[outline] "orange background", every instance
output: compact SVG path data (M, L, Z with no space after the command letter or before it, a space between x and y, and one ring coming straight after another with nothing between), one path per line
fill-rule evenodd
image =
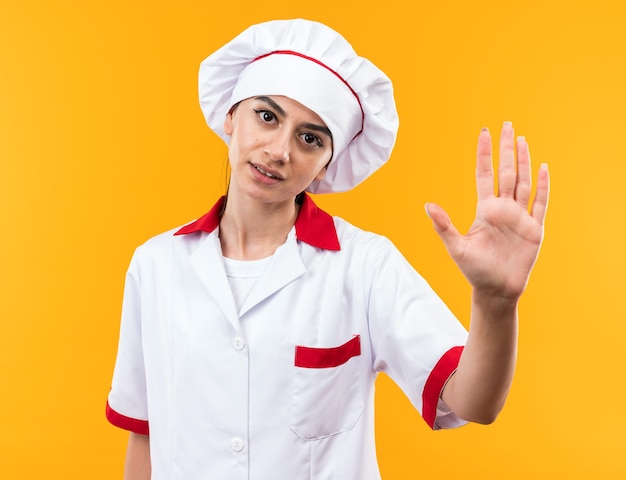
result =
M359 52L381 67L394 81L401 122L397 147L389 164L353 192L315 197L321 206L359 226L389 236L466 324L470 291L435 235L422 207L427 200L442 203L463 231L472 222L475 198L473 179L475 140L483 125L498 133L503 120L512 120L518 134L527 136L535 164L549 162L553 185L545 245L522 303L519 365L510 399L497 422L489 427L472 425L450 432L431 432L395 386L385 376L378 382L378 453L384 479L441 478L622 478L626 475L623 352L626 327L624 308L626 156L624 152L626 97L626 39L624 2L597 0L589 4L538 1L514 2L315 1L221 2L110 1L106 2L0 0L0 473L0 478L121 479L126 434L105 422L104 406L115 358L124 275L133 249L147 238L203 214L225 187L226 148L205 125L197 101L197 68L203 58L252 23L277 18L305 17L319 20L342 32Z

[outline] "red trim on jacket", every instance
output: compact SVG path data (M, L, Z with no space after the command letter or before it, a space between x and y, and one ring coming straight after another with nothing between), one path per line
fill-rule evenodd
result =
M315 247L327 250L340 250L340 245L332 216L317 207L311 198L305 193L295 224L296 235L297 239ZM209 212L204 215L193 222L179 229L174 235L180 235L194 233L200 231L211 233L219 226L220 216L224 206L225 197L221 197Z
M360 336L356 334L352 339L340 346L328 348L318 348L302 346L296 346L295 357L295 366L305 368L327 368L339 366L347 362L350 358L361 355Z
M450 349L439 360L431 372L424 387L422 398L423 403L422 408L422 417L432 430L435 425L437 405L443 388L448 379L457 368L462 351L464 347L458 346Z
M178 235L194 233L199 231L203 231L209 233L213 232L219 225L220 218L226 198L223 195L211 209L211 210L193 222L179 229L174 235Z
M135 419L121 414L117 412L111 407L107 400L106 409L106 417L111 424L118 427L138 434L149 435L149 425L148 421Z

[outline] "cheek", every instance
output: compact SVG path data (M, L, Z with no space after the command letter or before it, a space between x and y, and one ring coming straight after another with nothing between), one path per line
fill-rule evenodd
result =
M248 160L247 158L243 158L250 154L254 150L258 143L257 139L248 135L239 135L236 128L230 138L229 145L229 156L231 163L235 163L240 160Z
M321 169L320 169L315 177L315 180L319 181L320 180L324 177L327 171L328 162L327 160L324 164L323 162Z
M320 167L320 171L321 171L325 172L332 161L334 161L332 158L332 151L329 151L324 157L323 161L321 161Z
M307 171L306 175L309 179L314 180L321 180L325 176L329 160L330 155L324 155L323 157L319 157L314 159L309 159Z

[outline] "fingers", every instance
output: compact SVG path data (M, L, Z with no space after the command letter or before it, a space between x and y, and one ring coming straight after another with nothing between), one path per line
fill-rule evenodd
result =
M459 239L462 237L452 223L447 213L439 205L432 203L427 203L425 206L426 213L432 221L435 230L442 240L449 253L454 257L458 249Z
M531 177L530 157L528 145L524 137L519 136L517 140L517 177L515 191L515 199L523 208L527 209L528 207L531 191L532 184Z
M511 122L504 122L501 132L498 174L498 195L501 197L514 197L517 180L517 173L515 157L514 132Z
M500 158L498 171L499 197L513 197L519 205L526 209L528 208L532 186L531 166L529 148L525 137L521 136L517 138L517 163L514 146L514 132L510 122L504 122L501 135L500 146ZM546 164L542 164L539 170L535 197L531 210L531 215L539 224L543 225L548 207L550 184L548 168Z
M547 210L549 198L550 182L548 168L546 164L542 164L539 169L536 192L535 193L535 197L531 211L531 215L539 224L543 225Z
M478 199L485 199L494 195L494 175L492 157L492 149L491 136L487 128L483 128L479 135L477 149L476 178Z
M525 137L521 136L515 140L514 131L511 122L504 122L501 133L500 142L500 150L498 170L498 196L514 198L521 207L528 209L532 187L531 166L529 148ZM484 166L477 168L477 181L483 184L478 186L484 196L488 195L487 190L494 187L488 185L488 174L485 166L486 162L479 157L478 162ZM483 180L479 179L478 174L480 168L483 168ZM481 150L481 137L479 137L479 153ZM493 168L490 160L491 175L493 176ZM540 193L545 194L547 200L548 191Z

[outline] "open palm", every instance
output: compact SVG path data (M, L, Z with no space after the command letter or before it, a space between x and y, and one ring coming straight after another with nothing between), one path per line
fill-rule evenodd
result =
M496 194L492 154L492 140L488 129L482 129L478 139L476 176L478 199L476 217L467 234L461 235L454 226L446 212L438 205L429 203L426 207L435 227L451 256L472 286L474 291L509 299L516 299L524 291L541 246L549 195L549 174L545 164L539 170L534 200L529 212L529 203L532 189L530 158L528 145L524 137L517 137L517 162L513 126L506 121L501 131L498 176L498 190Z

